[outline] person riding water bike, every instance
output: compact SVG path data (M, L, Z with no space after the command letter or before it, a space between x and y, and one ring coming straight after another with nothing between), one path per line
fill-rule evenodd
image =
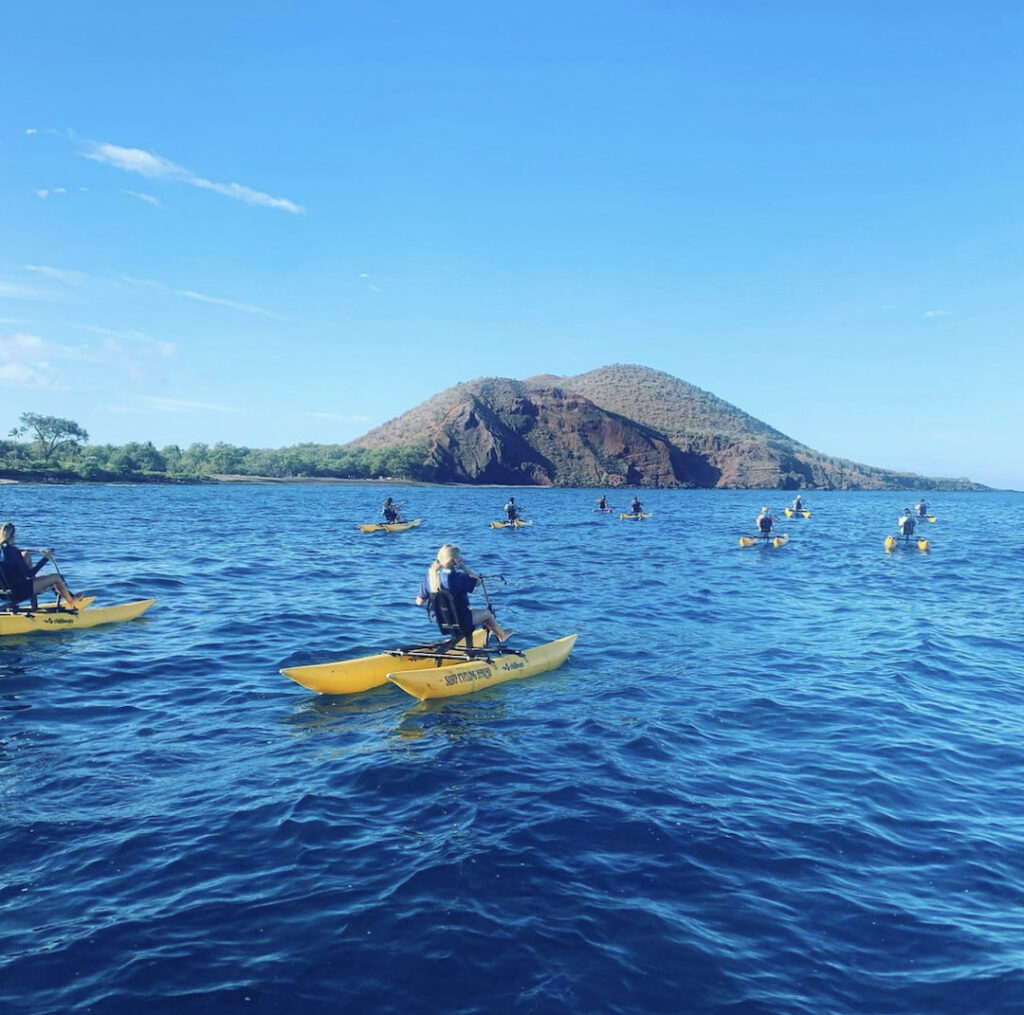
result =
M453 544L443 544L422 582L415 604L422 606L430 602L430 596L444 589L451 593L462 630L466 633L481 627L494 634L500 644L506 642L514 632L503 630L490 609L472 609L468 597L482 579L467 568L462 558L460 548Z
M0 527L0 585L7 590L7 598L13 606L28 599L33 601L40 592L53 588L69 609L78 609L78 599L69 591L60 573L41 575L37 574L45 564L53 559L53 549L41 549L42 559L33 566L31 562L31 551L18 549L14 543L15 525L11 522L5 522Z

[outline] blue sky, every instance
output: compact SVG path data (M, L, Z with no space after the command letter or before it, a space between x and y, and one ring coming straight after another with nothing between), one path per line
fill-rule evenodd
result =
M1024 8L1015 3L532 2L155 3L78 1L11 6L0 35L0 433L25 410L72 417L99 443L224 441L256 447L349 440L456 382L489 375L573 374L614 362L644 363L707 389L818 450L875 465L1024 489L1022 139Z

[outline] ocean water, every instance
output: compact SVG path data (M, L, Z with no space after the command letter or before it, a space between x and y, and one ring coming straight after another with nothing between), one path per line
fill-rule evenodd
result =
M1024 495L935 494L931 553L882 551L906 494L809 493L810 520L782 521L787 547L739 549L762 502L781 512L785 499L761 492L647 491L642 496L653 517L639 524L592 512L595 490L516 490L532 529L491 531L509 490L323 485L154 487L0 486L0 516L17 521L22 545L53 545L71 586L111 602L157 596L144 619L91 631L0 640L0 1010L9 1013L729 1013L1018 1013L1024 1010L1024 663L1021 647ZM411 599L439 544L455 540L474 569L505 574L490 586L500 616L522 646L577 632L575 652L561 670L444 702L420 704L392 685L350 697L317 696L277 674L279 667L371 653L431 632ZM396 493L423 525L402 535L361 535L386 493Z

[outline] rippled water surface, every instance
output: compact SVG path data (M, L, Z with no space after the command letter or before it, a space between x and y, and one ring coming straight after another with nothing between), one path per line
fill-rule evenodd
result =
M639 524L592 512L596 491L519 490L532 529L491 531L508 490L289 485L209 487L0 486L0 516L16 520L23 545L54 545L69 584L113 602L156 595L159 603L141 621L76 633L0 641L0 1009L7 1012L744 1013L995 1013L1024 1011L1024 669L1021 646L1024 495L936 494L931 553L882 551L906 494L809 494L812 519L783 522L788 547L739 549L765 493L649 491L643 498L654 517ZM562 670L440 703L419 704L392 685L350 697L318 697L278 674L278 667L369 654L430 632L410 600L439 544L457 540L473 568L507 575L492 586L500 616L523 646L576 631L579 643ZM397 493L423 526L398 536L361 535L356 522L375 520L384 493Z

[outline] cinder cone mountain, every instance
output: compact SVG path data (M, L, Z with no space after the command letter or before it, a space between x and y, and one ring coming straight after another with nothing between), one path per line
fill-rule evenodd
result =
M710 393L666 373L641 366L620 364L603 367L574 377L542 375L526 379L484 378L455 385L350 443L346 447L418 449L428 476L438 482L521 485L811 489L980 489L967 479L936 479L859 464L819 453Z

